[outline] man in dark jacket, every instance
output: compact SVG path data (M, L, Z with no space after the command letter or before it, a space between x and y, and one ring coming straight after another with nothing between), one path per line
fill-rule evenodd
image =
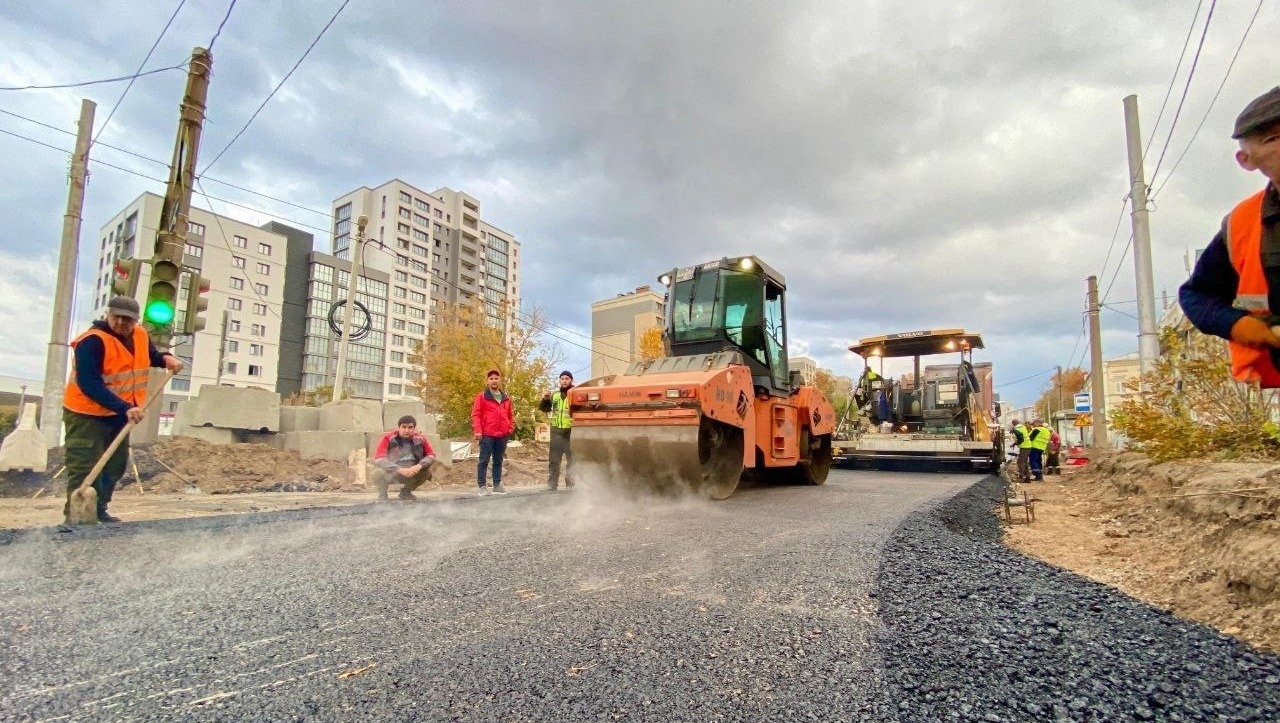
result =
M477 395L473 403L472 416L473 433L479 448L479 457L477 465L477 481L480 495L490 494L486 487L486 475L491 459L493 464L492 493L505 494L506 490L502 485L502 467L508 439L514 430L514 418L511 398L501 390L502 375L497 369L490 369L486 375L487 384L485 389Z
M176 374L185 366L175 355L159 352L138 322L140 309L138 301L126 296L117 296L109 302L105 319L93 322L92 327L70 343L73 348L73 370L64 390L65 458L68 502L64 506L64 523L69 520L70 498L112 441L128 422L141 422L147 394L148 368L166 368ZM129 452L127 437L112 455L98 478L91 483L97 494L97 517L100 522L120 522L107 510L117 481L124 475Z
M432 468L436 462L433 450L425 436L417 432L415 418L411 415L404 415L398 421L398 427L382 437L375 452L374 466L378 468L374 482L378 490L378 500L388 500L388 486L397 480L403 485L398 495L398 499L410 501L418 498L412 492L432 478Z
M572 457L570 446L572 423L569 408L570 404L568 394L573 385L573 377L571 371L565 370L559 374L559 387L557 391L544 393L539 409L544 413L549 414L550 432L549 467L548 488L553 491L557 490L562 458L566 461L565 472L565 487L572 487L574 483L571 477Z

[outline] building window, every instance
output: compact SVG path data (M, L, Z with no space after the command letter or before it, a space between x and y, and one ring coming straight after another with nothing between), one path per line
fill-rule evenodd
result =
M226 373L231 374L237 374L237 362L226 362Z
M408 275L405 271L395 270L395 281L400 282L406 282L408 279Z
M231 332L240 332L241 328L240 320L233 319L228 321L228 330Z
M270 271L270 266L266 263L260 262L256 264L256 269L257 273L264 276L269 275Z
M253 324L251 327L251 336L264 337L266 334L266 329L265 325Z
M409 323L407 330L412 334L419 336L423 335L425 333L425 329L424 325L416 323Z
M407 208L401 207L398 210L398 217L406 219L411 219L413 215L411 210Z
M393 313L401 315L405 314L406 308L405 304L397 302L393 304Z
M233 242L235 247L243 249L247 248L248 244L248 240L246 237L235 235L237 236L233 236Z
M401 347L405 346L405 337L400 335L392 335L391 341L393 346Z
M407 224L397 222L397 232L408 235L411 231L411 227Z
M392 328L395 330L405 330L406 326L405 320L401 319L392 319Z
M239 346L239 341L235 340L227 340L227 353L234 353L238 352Z
M399 202L407 204L412 203L412 196L408 193L404 191L399 191Z
M248 375L256 377L261 376L261 366L259 365L250 364L248 367Z
M397 363L402 363L404 358L404 352L394 351L390 353L390 361Z
M187 243L184 246L184 255L200 258L203 256L203 247L195 244Z
M258 246L258 252L263 255L270 256L272 252L272 247L268 244L260 242Z
M254 343L250 344L249 353L252 356L262 356L263 354L264 346L261 344Z
M173 378L170 383L170 391L177 392L190 392L190 379Z
M253 306L253 313L256 315L265 316L267 313L267 304L255 303Z
M393 288L393 294L394 298L406 298L407 294L407 290L403 287L398 286Z
M206 235L206 227L202 224L188 221L188 234L197 235L202 237Z
M244 279L235 277L230 277L230 287L235 290L240 290L244 289L245 285Z
M414 291L416 292L410 292L409 295L410 300L416 303L421 304L426 303L426 298L424 293Z
M237 298L229 298L227 302L227 306L228 310L241 310L242 306L242 301Z
M268 295L269 291L268 285L264 284L255 284L254 286L255 290L259 295L264 296Z
M388 393L394 395L402 395L402 384L388 384Z
M403 377L403 369L396 367L390 367L388 371L389 377L395 379L399 379Z
M245 268L245 259L242 257L233 255L232 260L232 265L236 268Z

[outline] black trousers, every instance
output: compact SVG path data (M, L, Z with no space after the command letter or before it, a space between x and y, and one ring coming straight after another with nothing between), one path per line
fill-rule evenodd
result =
M561 469L562 457L565 463L565 480L566 486L572 486L572 455L570 446L571 428L563 428L551 427L548 486L553 490L557 488Z

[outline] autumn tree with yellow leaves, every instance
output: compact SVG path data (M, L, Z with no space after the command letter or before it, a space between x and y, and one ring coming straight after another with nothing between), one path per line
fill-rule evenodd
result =
M448 305L439 309L426 337L417 348L417 358L423 367L418 386L419 394L428 410L441 415L440 432L444 437L469 437L471 433L471 411L475 396L485 387L487 370L496 368L503 374L503 389L512 399L517 438L532 438L536 424L545 417L537 409L542 393L552 387L552 372L559 359L557 351L547 347L537 338L546 325L545 314L539 309L527 314L527 319L512 323L507 333L492 323L480 303L472 305Z
M657 326L652 326L647 328L641 333L638 344L638 352L641 361L649 361L666 356L666 352L661 328Z

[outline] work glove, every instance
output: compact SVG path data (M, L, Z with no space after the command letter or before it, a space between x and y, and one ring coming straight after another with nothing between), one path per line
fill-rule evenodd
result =
M1233 324L1230 330L1230 339L1235 342L1255 347L1280 347L1280 338L1266 322L1257 316L1250 314L1242 317Z

